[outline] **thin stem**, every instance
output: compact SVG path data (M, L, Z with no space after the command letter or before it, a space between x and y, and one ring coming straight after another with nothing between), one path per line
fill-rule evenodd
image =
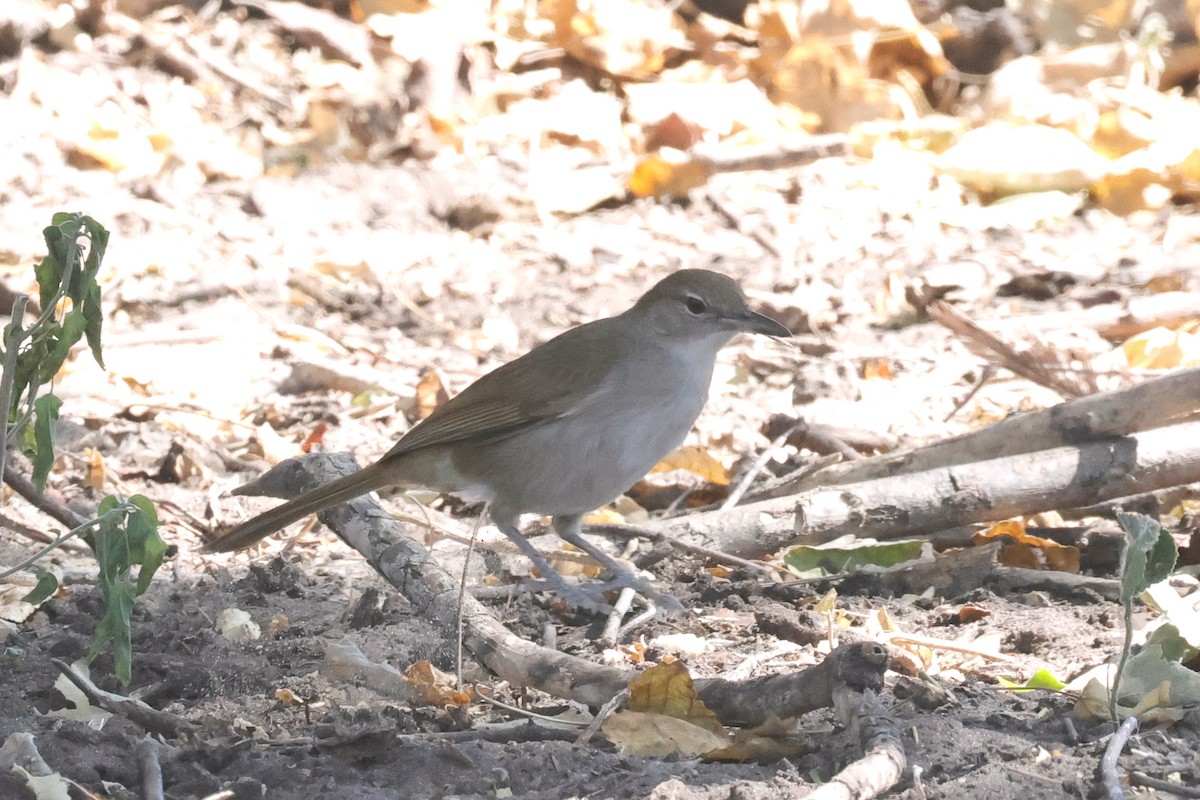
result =
M53 541L23 561L12 567L0 572L0 579L3 579L17 572L25 569L66 541L81 534L90 528L97 527L113 518L126 515L137 508L127 504L123 504L103 515L87 522L62 534Z
M17 294L13 301L11 320L8 339L3 361L3 370L0 376L0 409L2 409L4 424L0 444L0 475L3 475L8 456L9 438L11 431L16 429L9 427L9 416L20 345L24 333L21 327L29 298L24 294Z

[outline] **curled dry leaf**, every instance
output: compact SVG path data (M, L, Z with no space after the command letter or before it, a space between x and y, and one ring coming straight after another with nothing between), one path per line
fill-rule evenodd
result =
M1078 548L1059 544L1052 540L1027 534L1023 523L1013 520L1002 522L972 536L974 544L980 546L998 539L1004 541L999 558L1000 563L1008 566L1075 573L1080 572L1080 553Z

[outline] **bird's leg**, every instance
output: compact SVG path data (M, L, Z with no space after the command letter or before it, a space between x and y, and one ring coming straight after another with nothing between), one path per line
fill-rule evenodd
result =
M659 591L648 582L637 576L631 566L611 556L585 538L582 533L582 515L561 515L553 517L553 528L560 538L589 554L613 575L610 579L601 584L605 591L620 588L631 588L649 599L653 599L664 612L673 615L683 613L683 606L676 597Z
M542 581L532 582L534 589L543 587L556 594L567 603L583 611L603 615L612 611L612 607L603 601L603 589L590 591L568 581L553 568L542 554L520 531L517 525L515 516L499 515L493 513L492 517L499 530L507 536L533 562L542 577Z

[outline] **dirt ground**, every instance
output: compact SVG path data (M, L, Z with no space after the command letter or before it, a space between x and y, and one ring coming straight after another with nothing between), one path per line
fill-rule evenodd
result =
M106 654L91 664L96 683L192 722L198 734L167 742L161 756L167 798L642 798L767 800L800 796L859 756L859 742L827 712L800 719L801 755L760 765L623 755L602 736L576 745L579 728L526 721L525 712L575 719L585 710L529 687L509 687L467 656L466 677L509 705L411 706L371 686L339 679L327 665L329 646L346 642L403 671L422 659L453 673L456 645L327 531L309 527L245 553L203 557L197 550L213 533L267 504L228 495L327 424L320 447L373 460L417 419L418 390L436 378L449 393L568 327L622 311L657 279L681 267L715 268L741 280L754 304L796 332L792 342L739 339L721 358L709 403L689 441L737 472L770 446L765 423L777 414L924 443L1057 402L1055 394L1002 371L971 395L986 363L944 328L910 314L902 288L920 280L943 288L963 313L1015 343L1039 341L1088 362L1113 349L1084 312L1118 308L1162 289L1200 292L1200 216L1192 206L1121 217L1090 208L1025 224L965 215L962 188L929 174L832 157L801 168L717 176L685 202L619 201L576 216L546 216L530 203L530 175L502 152L371 164L336 162L253 181L221 180L183 189L46 157L44 131L10 128L1 134L10 173L1 198L0 247L8 287L28 291L44 225L60 209L89 213L112 231L104 275L105 369L78 352L55 385L65 404L50 495L88 516L105 493L143 494L155 502L173 555L135 609L133 683L121 688ZM955 597L881 595L872 581L838 583L838 607L856 635L883 609L900 630L957 645L919 649L913 659L948 692L941 706L922 701L918 676L889 672L883 698L901 730L911 769L890 798L992 798L1100 797L1096 773L1111 727L1080 722L1067 693L1003 691L997 678L1023 681L1043 667L1067 681L1120 652L1121 610L1095 592L997 594L984 586ZM778 584L673 552L650 571L688 610L683 619L653 619L604 646L587 622L533 596L489 604L515 633L591 660L630 666L676 655L696 678L780 674L820 662L826 645L789 642L763 630L762 620L809 609L834 583ZM136 748L147 731L118 715L99 728L46 713L64 707L52 658L70 663L86 656L102 611L90 557L77 548L49 556L65 590L19 621L1 623L0 738L31 732L46 763L98 797L140 797ZM1200 720L1195 712L1174 726L1141 731L1119 766L1193 789L1200 784ZM39 547L18 529L58 529L16 496L1 511L0 564L16 563ZM506 583L529 567L486 528L469 573L473 584ZM235 642L217 630L227 609L243 609L263 634ZM765 466L777 475L807 463L813 455L783 448ZM432 551L455 574L463 565L463 546L441 538ZM34 797L16 774L0 771L0 800ZM475 510L441 499L459 533L469 533ZM102 464L104 491L83 487L84 475ZM421 517L409 500L392 498L398 514ZM989 613L968 622L957 612L967 604ZM677 650L678 634L694 634L692 649ZM1138 788L1147 797L1191 796Z
M93 497L75 481L86 446L102 454L112 485L156 500L176 555L137 606L133 694L201 725L204 737L171 743L163 757L168 797L199 798L228 787L236 796L617 798L790 797L830 775L857 753L854 741L827 717L803 721L812 751L799 760L760 765L627 757L602 742L544 741L524 726L491 731L511 714L481 703L464 711L401 707L367 688L330 681L320 669L328 643L350 639L369 656L404 668L421 658L453 671L455 650L355 557L318 531L244 555L201 557L199 529L241 518L247 506L224 491L260 471L263 462L228 454L252 437L245 425L265 418L294 440L319 419L334 419L325 447L354 450L362 460L382 451L405 423L396 408L356 417L348 392L280 395L277 385L312 341L323 334L321 359L373 366L400 387L436 367L455 390L486 368L572 324L619 310L658 276L683 266L715 266L728 272L826 354L809 358L793 347L748 341L735 344L693 441L736 455L752 455L766 443L758 428L779 410L924 441L967 427L973 414L1037 392L1016 379L1002 379L943 424L980 364L939 327L927 322L892 330L874 324L871 303L891 275L919 276L937 267L981 276L967 309L980 320L1063 309L1101 287L1123 293L1152 272L1196 263L1200 238L1174 235L1175 251L1161 247L1167 230L1200 231L1200 219L1187 211L1137 223L1087 213L1031 232L967 232L940 224L935 204L872 185L871 169L829 161L792 174L733 177L712 188L713 203L627 205L547 227L530 218L515 177L489 176L490 202L502 219L474 233L453 230L432 214L421 187L436 183L472 199L480 178L476 165L446 161L424 168L340 166L317 169L294 180L214 188L150 220L145 201L109 185L82 197L68 181L7 218L5 240L37 249L32 233L53 208L102 209L114 232L109 259L122 267L154 253L157 265L116 284L105 297L111 311L107 374L83 361L59 385L77 435L63 437L64 461L51 484L81 508ZM898 797L1090 797L1106 730L1074 723L1068 696L999 691L995 676L1026 677L1043 665L1065 679L1119 651L1119 608L1095 595L999 597L984 589L949 598L880 597L843 588L840 602L853 615L885 607L904 630L967 643L998 636L1003 660L943 653L930 656L952 702L934 711L888 696L921 783L908 782ZM86 557L59 554L69 590L6 634L5 677L0 683L0 734L32 731L47 762L90 790L131 798L138 781L132 753L144 731L117 717L99 731L43 714L62 704L49 660L85 656L100 612ZM682 621L653 621L625 637L624 645L669 633L692 632L707 644L685 660L695 676L723 675L751 659L753 675L793 669L821 658L812 645L787 648L755 626L755 612L777 604L758 582L705 578L698 562L674 555L655 570L690 611ZM412 276L390 290L352 278L320 302L297 296L292 271L349 240L411 266ZM1130 759L1142 772L1195 774L1198 732L1194 722L1144 734ZM527 598L496 612L521 635L540 639L543 623L559 626L559 647L591 658L620 657ZM718 202L744 220L786 214L798 264L790 270L712 208ZM1040 274L1053 267L1075 282L1064 295L1034 302L997 298L995 288L1014 275ZM251 643L231 643L213 628L226 608L242 608L269 633ZM192 454L198 466L179 484L153 479L173 443ZM512 341L474 352L455 337L487 329L488 320L507 320ZM535 691L498 688L498 696L542 714L559 715L565 704ZM792 388L815 372L830 398L795 408ZM895 371L884 392L860 378L863 361L883 358ZM442 293L409 309L395 292L436 284ZM992 614L962 625L951 610L968 601ZM33 545L6 531L4 561L20 558ZM0 775L0 797L28 797L15 775ZM42 529L47 524L14 499L6 512ZM93 665L101 684L116 691L107 655ZM407 238L441 248L415 259ZM792 609L825 591L816 584L799 592ZM276 694L285 688L305 702L289 705Z

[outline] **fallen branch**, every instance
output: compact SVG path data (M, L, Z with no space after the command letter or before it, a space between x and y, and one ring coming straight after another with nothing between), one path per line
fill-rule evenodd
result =
M1200 480L1200 422L1190 422L1093 442L807 491L797 495L752 503L745 506L642 523L641 527L672 537L700 537L708 546L746 558L763 557L793 543L817 544L848 535L889 539L1067 507L1087 505Z
M459 581L434 561L418 537L411 536L368 495L320 512L319 518L360 554L448 638L453 639L458 633ZM592 706L600 706L625 689L634 673L543 647L515 636L473 597L463 596L464 646L499 677L516 686L527 686ZM796 673L746 681L696 681L697 692L725 724L737 724L773 715L787 719L831 704L833 688L840 685L879 687L883 669L873 655L882 645L864 643L839 649L819 665ZM321 454L286 460L242 489L241 494L290 497L357 469L354 459L346 454Z
M931 444L916 450L897 452L851 463L839 463L794 482L785 477L767 490L753 493L756 500L781 497L814 487L859 482L1037 451L1149 430L1195 413L1200 407L1200 368L1189 368L1148 380L1131 387L1072 400L1042 411L1013 416L982 429Z
M902 780L907 763L907 758L899 731L873 691L858 693L842 687L835 696L835 709L842 723L858 733L865 755L843 769L829 781L806 796L807 800L865 800L885 794Z
M58 659L51 659L51 663L86 696L92 704L106 711L123 717L138 725L144 729L171 738L178 738L183 735L193 735L198 731L191 723L179 717L153 708L142 701L102 690L89 679L76 671L67 663Z

